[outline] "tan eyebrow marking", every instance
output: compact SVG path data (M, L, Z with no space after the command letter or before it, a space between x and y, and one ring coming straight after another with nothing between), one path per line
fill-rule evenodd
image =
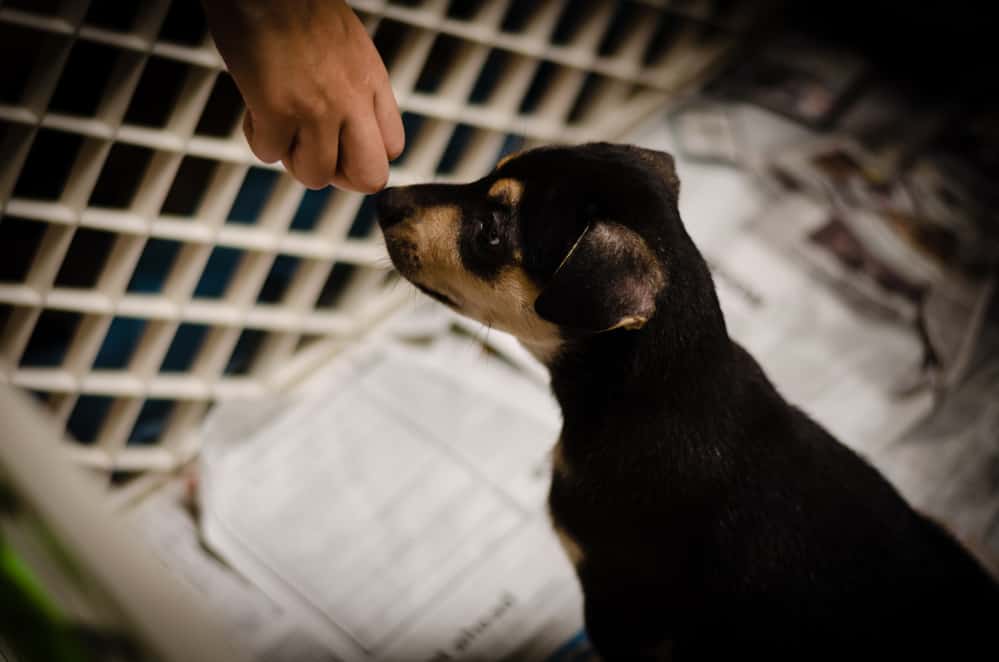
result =
M523 192L523 185L520 181L510 178L502 178L493 183L488 192L489 197L498 198L512 206L517 205Z
M517 151L506 155L499 160L496 165L496 169L500 168L513 159L517 157L523 153L523 151Z

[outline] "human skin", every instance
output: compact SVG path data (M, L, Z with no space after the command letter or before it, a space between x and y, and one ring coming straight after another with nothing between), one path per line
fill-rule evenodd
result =
M365 28L343 0L203 0L210 32L247 106L243 127L249 146L257 157L267 163L281 161L289 172L309 188L322 188L329 185L370 194L383 188L388 180L389 162L403 151L405 140L400 114L385 67Z

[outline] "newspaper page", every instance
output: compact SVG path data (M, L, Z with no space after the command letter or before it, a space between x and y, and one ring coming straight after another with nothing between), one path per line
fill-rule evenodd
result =
M587 649L581 633L581 600L574 575L552 534L544 506L549 476L549 452L558 431L558 414L545 387L495 360L467 356L468 341L445 340L428 349L412 349L391 341L339 362L305 398L248 435L213 439L204 456L202 482L202 529L209 545L278 602L295 621L340 660L545 659Z
M954 391L969 375L971 361L986 329L986 307L994 297L999 257L995 146L998 138L995 105L979 99L956 105L952 99L932 99L891 76L880 76L859 53L790 34L755 46L708 87L707 98L696 99L676 111L673 120L679 151L695 160L722 160L754 171L761 184L772 187L776 195L806 195L827 211L812 226L785 221L763 224L773 241L826 281L829 287L865 315L890 315L918 335L923 345L922 385L943 395ZM770 113L758 110L746 123L747 109L740 104L769 109ZM781 140L768 141L776 133Z
M294 613L277 603L248 578L238 573L224 560L206 548L200 536L197 506L191 492L193 476L182 476L172 480L138 503L126 513L127 522L144 536L146 542L173 574L190 585L216 612L232 639L256 659L286 662L328 662L335 659L328 649L309 633L301 628Z
M865 148L860 142L840 135L810 141L781 153L772 166L789 185L823 204L828 211L814 225L770 223L770 236L848 294L856 305L889 313L919 329L941 387L952 388L966 375L969 358L982 332L986 307L994 290L995 243L986 241L980 229L981 212L974 208L975 199L962 191L955 180L946 179L938 163L923 156L901 177L885 158ZM941 190L945 191L949 206L940 202Z

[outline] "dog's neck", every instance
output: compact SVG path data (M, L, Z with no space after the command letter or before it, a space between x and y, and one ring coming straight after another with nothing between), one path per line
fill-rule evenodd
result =
M701 378L723 366L730 359L732 346L727 334L714 330L701 330L699 337L685 338L681 345L677 345L671 332L660 327L668 323L655 324L651 323L639 331L618 330L590 338L567 340L549 365L552 378L552 389L567 419L579 408L584 412L599 411L599 403L608 399L625 397L636 403L646 399L662 402L665 395L671 395L682 401L693 394L694 382L703 383ZM695 374L699 379L690 379Z
M519 342L534 358L547 367L551 367L563 346L563 341L557 338L537 340L519 338Z
M634 412L645 412L659 419L658 413L708 407L711 401L731 397L739 386L728 378L734 352L709 275L705 266L695 279L699 287L665 293L655 315L639 330L618 329L610 332L567 339L549 364L553 392L561 407L567 432L571 434L574 428L592 430L606 424L616 426L623 406Z

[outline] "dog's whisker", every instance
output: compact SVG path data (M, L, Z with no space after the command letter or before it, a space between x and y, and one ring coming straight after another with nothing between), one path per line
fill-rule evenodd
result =
M484 325L482 332L482 336L478 340L482 350L479 355L483 360L489 351L489 345L488 343L490 331L492 330L492 324L491 323Z

